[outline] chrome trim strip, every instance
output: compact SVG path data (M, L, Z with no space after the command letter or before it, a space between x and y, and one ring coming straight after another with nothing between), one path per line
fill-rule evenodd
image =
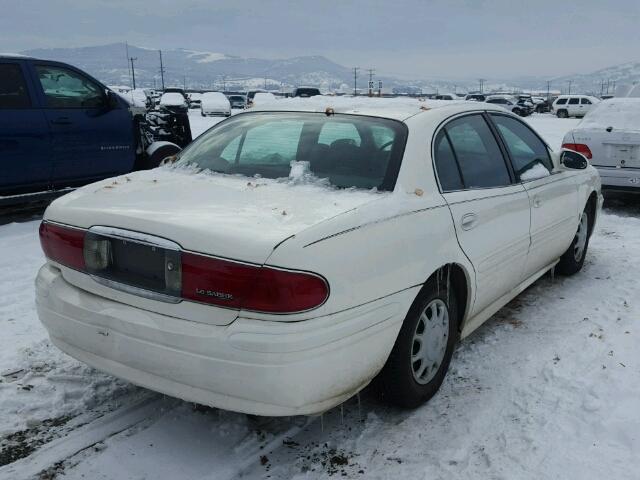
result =
M168 295L125 284L94 275L89 274L92 279L102 285L126 293L153 300L175 304L182 302L183 298Z

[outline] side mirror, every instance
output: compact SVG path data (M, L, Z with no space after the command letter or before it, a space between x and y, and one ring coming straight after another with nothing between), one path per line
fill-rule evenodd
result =
M106 91L107 102L107 106L110 110L118 108L120 104L118 97L116 93L110 90Z
M560 157L560 163L565 167L569 169L578 170L586 169L589 163L586 157L579 153L571 150L563 150Z

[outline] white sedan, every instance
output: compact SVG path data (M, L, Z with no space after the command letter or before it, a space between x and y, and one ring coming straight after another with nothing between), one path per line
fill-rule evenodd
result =
M316 97L308 100L280 100L276 110L244 112L216 125L181 152L175 164L91 184L54 201L45 212L39 235L47 260L36 280L37 311L54 344L70 355L94 367L134 383L179 398L224 409L271 416L319 413L341 403L376 379L388 402L414 408L434 395L445 377L455 344L551 268L566 275L580 271L602 202L599 176L582 155L571 151L552 152L542 139L516 116L490 104Z
M640 193L640 98L615 98L598 103L584 118L576 128L565 135L563 142L563 147L577 151L586 156L600 173L603 189Z
M206 92L200 97L201 103L201 116L208 116L215 115L222 116L231 116L231 105L229 100L222 92Z

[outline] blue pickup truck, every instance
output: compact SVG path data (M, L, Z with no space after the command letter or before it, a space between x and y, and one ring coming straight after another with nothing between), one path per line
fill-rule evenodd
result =
M18 56L0 56L0 205L13 204L50 195L105 178L141 169L155 167L162 159L175 153L192 139L186 114L137 111L127 101L81 70L63 63Z

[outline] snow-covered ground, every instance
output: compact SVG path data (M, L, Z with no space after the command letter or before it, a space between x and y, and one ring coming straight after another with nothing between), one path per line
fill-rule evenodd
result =
M38 246L38 220L0 226L0 367L0 466L0 479L45 478L72 479L214 479L251 478L312 479L336 476L372 479L398 478L423 479L636 479L640 477L640 291L640 203L630 198L608 204L593 237L583 272L573 277L552 279L546 275L458 346L442 390L426 405L412 412L389 408L368 392L317 418L265 419L199 407L137 388L79 364L51 345L35 314L33 280L44 259ZM558 120L550 115L535 115L527 120L556 148L576 120ZM199 113L191 118L195 136L220 119L199 117Z

